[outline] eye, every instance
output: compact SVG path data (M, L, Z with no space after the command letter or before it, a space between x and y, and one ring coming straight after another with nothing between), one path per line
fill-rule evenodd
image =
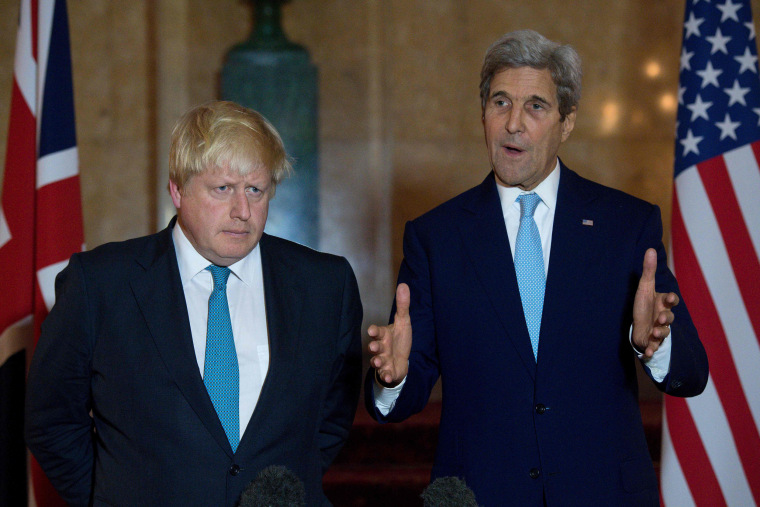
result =
M247 187L246 191L251 194L257 195L257 194L261 193L261 189L258 189L260 188L253 186L249 186L251 187Z
M544 109L543 105L539 103L535 103L531 104L531 109L534 110L540 110Z
M228 187L227 185L224 185L216 187L216 190L220 192L223 192L227 191Z

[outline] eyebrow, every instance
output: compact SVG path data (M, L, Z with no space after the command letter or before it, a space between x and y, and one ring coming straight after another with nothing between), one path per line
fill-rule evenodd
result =
M552 102L543 97L535 94L530 97L530 101L538 101L548 105L552 105ZM502 90L498 90L491 94L490 98L492 99L498 97L504 97L509 98L506 92Z

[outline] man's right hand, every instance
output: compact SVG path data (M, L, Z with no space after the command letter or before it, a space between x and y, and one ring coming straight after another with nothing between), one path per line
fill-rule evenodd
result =
M368 346L370 357L370 365L376 369L378 379L390 386L394 386L401 382L406 376L408 371L408 363L412 341L412 330L409 312L410 300L410 291L408 285L400 283L396 291L396 311L393 324L385 326L372 325L367 329L371 340Z

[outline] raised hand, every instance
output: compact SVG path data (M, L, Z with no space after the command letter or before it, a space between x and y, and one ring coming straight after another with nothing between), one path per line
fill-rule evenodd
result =
M657 267L657 255L655 250L650 248L645 253L642 274L635 297L633 311L633 322L632 339L633 345L647 357L651 357L659 347L662 341L670 332L670 325L675 320L672 310L679 302L678 295L672 292L668 293L661 293L655 292L655 274Z
M389 386L397 385L406 377L408 370L408 363L412 341L412 330L409 312L410 300L410 288L404 283L400 283L396 291L396 311L393 324L382 326L371 325L367 330L371 340L368 345L371 366L376 368L378 379Z

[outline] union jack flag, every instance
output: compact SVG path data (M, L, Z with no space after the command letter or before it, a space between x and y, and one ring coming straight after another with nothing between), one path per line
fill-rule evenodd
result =
M30 505L47 506L62 504L33 459L28 458L23 441L23 399L26 365L39 335L40 325L54 301L54 280L72 253L83 249L83 234L67 13L65 0L21 0L4 177L0 210L0 417L0 505ZM32 488L26 483L29 473L32 478Z

